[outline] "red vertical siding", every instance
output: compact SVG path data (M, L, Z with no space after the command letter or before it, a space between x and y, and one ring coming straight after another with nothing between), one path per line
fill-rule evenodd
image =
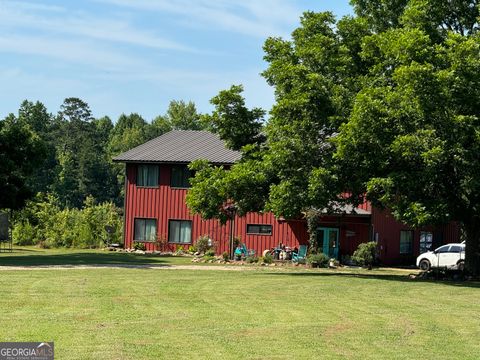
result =
M198 215L191 215L185 203L186 189L176 189L170 187L171 165L160 165L159 186L154 188L136 187L136 164L127 164L126 188L125 193L125 248L133 247L134 225L134 218L153 218L157 220L157 234L159 238L168 239L168 220L173 219L192 220L192 240L193 244L201 235L207 235L214 240L218 254L228 251L229 237L229 221L224 226L216 220L204 220ZM412 263L412 259L418 255L419 249L419 238L421 229L416 229L414 233L414 252L412 256L406 257L399 254L400 230L406 230L411 228L394 220L389 211L381 211L371 207L370 203L366 202L359 207L372 213L372 217L366 216L326 216L321 219L319 227L333 227L339 229L340 245L340 255L351 255L360 243L369 241L377 235L380 247L380 255L385 264L396 264L404 262ZM254 249L257 254L281 244L294 248L302 244L307 244L309 238L305 220L278 221L272 213L248 213L245 217L235 217L234 235L239 236L249 249ZM457 224L452 223L439 228L424 228L427 230L443 234L442 243L458 241L459 231ZM247 224L265 224L272 225L272 235L246 234ZM147 250L154 250L154 243L146 243ZM168 244L167 248L161 250L175 250L176 245Z
M372 210L372 227L374 235L378 240L380 251L380 257L385 264L395 265L406 264L413 264L415 259L420 253L420 231L428 231L434 233L434 247L447 243L458 242L460 237L460 232L458 224L454 222L444 225L436 227L431 226L427 226L415 229L395 220L392 214L387 210L381 210L374 208ZM413 254L409 255L400 254L400 232L403 230L413 230L413 236L414 240L413 245ZM436 239L439 242L435 243Z

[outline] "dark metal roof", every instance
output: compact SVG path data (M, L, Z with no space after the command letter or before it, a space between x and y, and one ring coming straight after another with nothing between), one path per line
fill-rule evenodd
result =
M207 131L181 130L173 130L117 156L113 160L117 162L147 162L170 163L188 163L195 160L204 159L216 164L232 164L241 158L240 152L234 151L226 148L224 143L217 135Z

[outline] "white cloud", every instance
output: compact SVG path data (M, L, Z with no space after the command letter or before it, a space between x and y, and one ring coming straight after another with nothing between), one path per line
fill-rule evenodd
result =
M47 57L58 59L73 63L88 65L111 71L119 71L127 67L144 65L142 59L136 59L132 57L127 57L123 54L110 49L101 48L87 42L52 39L51 37L28 35L10 35L8 36L0 36L0 52L4 52Z
M65 15L65 9L59 7L45 6L36 4L13 2L0 3L0 26L5 28L16 29L20 28L46 31L54 34L73 35L95 39L129 44L146 47L164 49L184 51L194 51L194 49L174 41L158 36L154 32L141 30L131 25L127 20L110 19L105 17L100 18L87 14L78 12L73 15Z
M293 6L286 0L219 0L215 1L203 0L179 0L175 1L163 0L138 0L134 1L124 0L97 0L97 1L138 10L164 12L180 15L195 25L217 28L246 35L264 38L270 36L288 36L292 25L298 21L301 10Z

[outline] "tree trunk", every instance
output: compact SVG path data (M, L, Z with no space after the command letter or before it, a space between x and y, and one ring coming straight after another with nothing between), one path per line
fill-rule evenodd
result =
M465 266L467 271L475 277L480 277L480 219L472 219L469 221L464 223L466 235L466 243Z

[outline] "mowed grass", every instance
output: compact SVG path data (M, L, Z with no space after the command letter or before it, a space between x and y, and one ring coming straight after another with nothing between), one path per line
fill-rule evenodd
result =
M131 253L126 253L95 249L42 249L31 246L29 247L14 247L13 252L4 252L0 253L0 266L39 266L62 265L135 265L155 264L158 265L191 264L191 257L162 256L142 255Z
M292 270L262 269L247 271L104 268L86 269L0 270L0 340L5 341L55 341L56 359L333 359L478 359L480 352L480 288L478 283L428 282L408 280L405 272L373 271ZM1 254L0 263L8 258Z

